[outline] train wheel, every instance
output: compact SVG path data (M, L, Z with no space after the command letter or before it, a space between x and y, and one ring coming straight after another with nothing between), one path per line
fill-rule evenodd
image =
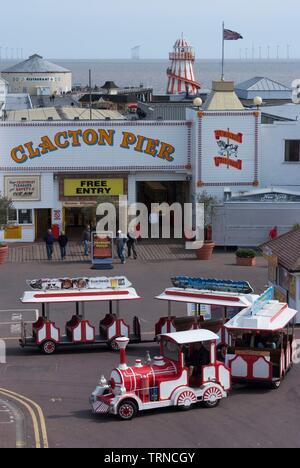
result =
M135 403L129 400L126 400L120 403L118 410L118 415L121 420L126 420L128 421L136 417L137 413L137 407Z
M43 354L47 355L51 355L55 353L56 351L56 345L54 341L48 340L49 341L45 341L41 346L41 349L43 353Z
M177 402L177 404L180 410L187 411L197 402L197 400L196 396L192 391L186 390L187 391L183 391L179 396Z
M205 391L205 392L203 396L203 403L205 407L210 408L216 408L219 404L222 397L222 393L221 393L220 389L219 389L215 387L212 387Z

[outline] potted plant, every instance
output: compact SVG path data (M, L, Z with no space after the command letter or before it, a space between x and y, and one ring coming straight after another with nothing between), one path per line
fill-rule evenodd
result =
M4 264L6 262L8 254L8 245L2 242L0 244L0 265Z
M256 264L256 253L253 249L241 248L237 250L236 255L236 264L239 266L255 266Z
M202 204L204 208L204 244L201 248L196 250L196 255L199 260L211 260L214 248L215 248L215 243L213 242L212 223L213 216L216 204L217 204L218 200L214 197L210 195L205 191L198 195L197 199L197 203Z

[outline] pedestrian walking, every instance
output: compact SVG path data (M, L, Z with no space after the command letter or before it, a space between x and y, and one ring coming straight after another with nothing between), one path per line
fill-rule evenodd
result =
M66 249L68 242L68 237L64 234L66 233L62 231L58 239L59 247L60 245L61 259L64 260L65 260L66 256Z
M84 250L84 254L85 256L89 256L89 247L91 240L91 226L89 225L87 225L83 235Z
M46 236L45 235L44 239L46 246L48 260L51 261L53 256L54 246L55 238L53 234L51 229L48 229Z
M116 240L116 244L118 256L121 261L122 265L126 263L125 258L125 248L128 240L126 235L121 232L123 231L119 230L118 233Z
M132 230L128 232L127 239L128 257L130 259L133 253L133 258L136 260L138 256L137 253L136 244L137 246L137 241L136 232L133 230Z

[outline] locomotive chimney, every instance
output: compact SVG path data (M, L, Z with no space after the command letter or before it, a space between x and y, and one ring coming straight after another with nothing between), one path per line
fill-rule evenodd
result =
M122 370L123 370L127 369L126 358L126 348L130 340L126 337L120 337L115 340L117 344L120 351L120 360L119 369Z

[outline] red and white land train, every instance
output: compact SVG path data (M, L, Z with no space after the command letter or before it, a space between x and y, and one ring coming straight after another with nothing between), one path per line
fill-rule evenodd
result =
M294 324L297 311L289 308L287 304L277 301L272 300L264 302L261 308L255 311L255 306L249 307L242 311L224 326L230 337L230 344L227 349L226 358L226 363L230 370L234 381L241 382L268 382L272 388L277 389L286 375L293 365L293 354L295 350L295 343Z
M128 343L128 338L120 338L116 340L120 348L121 358L119 367L112 371L109 383L102 379L91 397L91 405L94 413L104 414L109 413L116 415L125 420L132 419L139 411L150 410L174 406L184 409L189 409L195 404L202 402L209 408L216 407L221 399L227 397L227 393L231 387L231 379L230 372L224 363L217 361L216 345L217 335L207 330L195 330L191 331L162 335L160 339L161 356L154 358L153 363L144 365L138 359L133 367L128 367L126 363L125 350ZM186 363L187 353L193 353L193 347L198 343L204 344L208 347L209 355L209 364L197 368L198 373L191 375L190 367Z
M115 350L115 338L122 336L130 338L131 342L141 342L141 336L140 323L138 317L134 318L131 328L120 315L120 302L135 301L141 299L133 287L115 289L110 287L105 289L87 289L32 291L25 292L21 300L23 304L41 305L41 312L37 321L28 328L28 324L22 323L22 336L20 342L21 347L38 347L44 354L51 355L59 348L74 346L98 346L102 344L107 344ZM59 304L75 307L75 313L63 329L52 320L51 311ZM92 303L97 304L102 314L101 306L108 304L107 314L99 320L96 326L88 320L86 312L86 305ZM65 309L61 314L65 316Z
M195 53L193 48L189 42L186 39L182 38L176 41L173 50L169 55L171 63L170 67L167 70L168 81L167 88L167 93L172 95L181 93L185 93L188 95L196 95L198 91L201 87L199 83L197 83L195 79L193 66L195 62Z

